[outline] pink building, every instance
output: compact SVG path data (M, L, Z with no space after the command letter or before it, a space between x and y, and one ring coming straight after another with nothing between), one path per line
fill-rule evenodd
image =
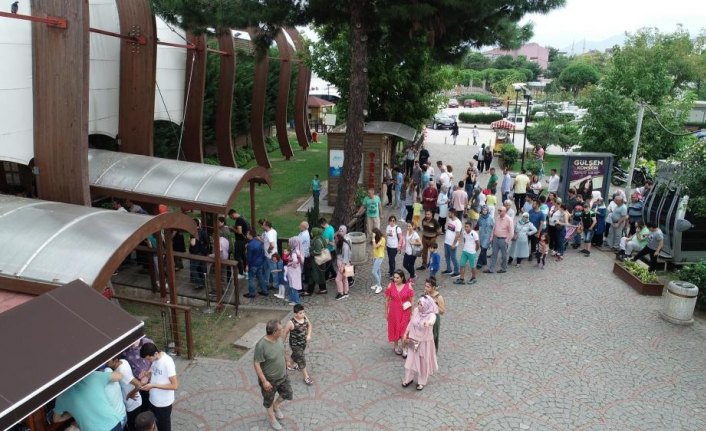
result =
M483 52L483 55L491 59L495 59L497 57L505 55L510 55L514 58L520 56L524 56L529 60L539 64L543 70L547 70L549 59L549 50L546 48L536 43L530 43L523 45L518 50L504 50L497 48L489 51Z

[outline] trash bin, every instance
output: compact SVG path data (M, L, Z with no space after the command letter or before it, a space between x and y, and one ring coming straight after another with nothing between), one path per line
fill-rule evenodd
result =
M672 281L664 288L662 309L659 314L663 319L675 324L685 325L689 325L693 323L693 315L698 293L698 287L693 284L683 281Z
M362 264L367 262L366 246L366 235L361 232L351 232L348 234L351 241L351 261L354 265L358 264Z

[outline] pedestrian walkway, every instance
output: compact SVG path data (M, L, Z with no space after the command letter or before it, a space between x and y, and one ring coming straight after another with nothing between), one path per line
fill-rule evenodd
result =
M315 385L305 385L299 372L290 372L295 399L282 405L285 418L280 421L286 430L622 430L706 430L706 323L699 318L691 328L674 326L657 317L662 298L640 296L612 274L613 255L596 251L589 258L570 250L562 262L549 261L544 271L526 263L503 274L480 274L476 286L455 286L448 277L440 276L440 289L448 308L441 321L439 369L422 392L400 386L404 361L393 353L386 339L383 294L373 294L369 264L356 266L356 280L349 299L334 302L335 286L329 282L329 294L301 298L315 329L306 360ZM251 351L238 362L204 359L178 362L180 386L173 412L174 430L269 430L253 366ZM430 149L433 159L468 164L434 146ZM454 166L458 176L465 168ZM416 288L417 295L423 290L420 282ZM427 272L418 272L421 282Z

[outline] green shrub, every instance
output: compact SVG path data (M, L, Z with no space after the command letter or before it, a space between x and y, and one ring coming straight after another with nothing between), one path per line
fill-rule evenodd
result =
M481 103L486 104L490 102L492 100L493 96L485 94L477 93L470 93L468 94L464 94L460 97L458 98L459 102L459 103L463 104L464 101L468 99L473 99Z
M311 229L312 228L318 226L319 224L318 222L320 214L318 206L315 205L313 206L307 210L306 214L306 218L308 223Z
M691 283L695 285L699 288L697 303L697 307L702 310L706 310L706 262L698 262L700 263L685 266L676 273L677 279Z
M503 166L511 169L514 164L518 158L519 154L518 150L512 145L503 145L502 150L501 148L500 158L503 162Z
M638 263L638 262L626 260L623 264L626 270L638 278L641 282L646 284L651 283L658 283L658 279L656 273L650 272L648 268Z
M477 114L465 112L459 113L459 120L463 123L489 124L495 121L502 119L502 114L498 113Z
M539 175L541 170L543 166L541 161L535 158L526 159L524 165L525 169L533 174Z

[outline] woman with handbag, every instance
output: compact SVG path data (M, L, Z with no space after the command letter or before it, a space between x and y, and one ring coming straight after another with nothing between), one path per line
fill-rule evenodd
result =
M408 354L405 363L405 375L402 383L403 387L410 386L416 373L417 377L417 384L416 388L419 392L426 386L428 377L438 370L438 366L433 336L433 327L436 321L436 314L439 310L433 298L425 294L419 298L403 337L408 347Z
M405 252L403 258L403 266L408 272L410 277L409 282L413 285L415 278L415 262L417 257L421 255L422 243L418 233L416 232L417 226L416 224L407 224L407 230L405 236Z
M345 239L345 235L339 230L336 234L335 238L336 260L337 273L336 278L337 294L335 299L339 300L348 298L349 286L347 277L352 276L351 253L351 244Z
M403 270L395 270L393 274L393 279L385 291L385 314L388 326L388 341L393 344L394 354L406 356L405 350L399 345L404 335L411 316L411 302L414 297L414 291L410 283L406 281Z
M310 253L314 260L310 266L307 276L307 291L302 292L301 296L309 296L313 294L315 285L318 284L319 288L318 294L327 294L325 274L325 267L332 265L330 252L326 247L322 229L318 227L314 227L311 231L312 237L310 249Z

